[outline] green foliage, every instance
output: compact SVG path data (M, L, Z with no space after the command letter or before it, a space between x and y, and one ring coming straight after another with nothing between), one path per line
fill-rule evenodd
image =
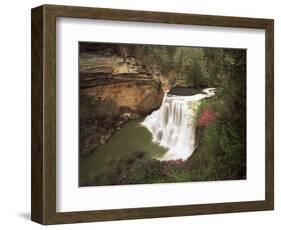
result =
M206 108L210 109L216 112L217 121L205 127L200 129L200 133L199 137L201 145L199 147L196 154L201 155L207 155L208 162L203 162L203 164L207 169L204 174L204 178L231 179L246 178L246 78L246 59L245 52L236 50L226 50L218 55L224 57L222 67L217 67L215 76L221 76L222 82L219 87L215 97L204 101L200 104L197 115L197 120ZM220 63L222 62L221 58L217 58L218 54L208 50L207 55L215 59Z
M220 144L222 151L226 153L226 154L237 153L241 148L241 144L239 138L239 136L231 126L227 126L225 124L222 128L222 130L220 140Z
M202 131L203 133L201 140L200 140L202 144L206 146L206 149L214 154L221 152L221 147L220 143L221 137L221 128L219 124L215 122L209 125Z
M190 70L187 80L188 81L190 77L193 86L195 87L202 88L206 87L207 84L205 83L204 78L201 67L199 61L195 59L193 62L191 67Z
M119 112L119 108L116 103L112 98L108 98L102 99L98 97L92 97L82 94L80 96L80 113L83 117L83 115L93 118L107 117L111 118L116 116Z
M158 69L161 73L167 77L171 86L178 85L192 87L217 87L227 83L228 77L227 75L237 63L235 59L238 54L239 56L242 50L237 50L218 48L181 47L171 46L136 45L123 45L119 47L124 56L134 56L139 59L147 66Z
M191 173L185 168L176 168L175 166L175 168L171 170L172 179L171 182L178 182L191 181Z

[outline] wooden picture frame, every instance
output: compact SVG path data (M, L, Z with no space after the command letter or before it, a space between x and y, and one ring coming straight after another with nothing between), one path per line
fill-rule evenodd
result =
M187 14L154 12L109 9L50 5L45 5L32 9L32 130L32 190L31 220L43 224L57 224L83 222L149 218L192 215L267 210L274 210L274 72L274 20L266 19L231 17ZM224 27L252 28L265 30L266 42L265 60L266 72L266 126L265 175L266 179L265 186L265 201L257 201L207 204L138 208L104 210L96 211L56 212L56 21L56 17L64 17L139 22L181 24Z

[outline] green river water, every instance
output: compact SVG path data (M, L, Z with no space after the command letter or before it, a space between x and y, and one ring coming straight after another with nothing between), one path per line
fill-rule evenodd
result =
M102 145L98 146L93 153L87 156L80 158L80 165L79 170L80 176L80 180L84 180L93 173L95 173L102 169L106 165L115 160L120 159L129 155L136 152L142 152L146 153L155 158L160 157L166 153L168 150L160 146L156 143L152 142L152 135L148 129L140 125L141 119L137 119L128 122L119 130L115 132L107 143Z

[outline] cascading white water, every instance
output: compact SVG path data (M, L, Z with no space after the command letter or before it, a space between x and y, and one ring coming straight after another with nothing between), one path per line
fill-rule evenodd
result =
M196 111L202 99L213 96L215 93L215 88L208 88L203 90L200 94L197 94L189 96L184 96L170 95L168 91L166 92L161 105L160 109L156 110L152 114L148 115L142 123L153 135L153 141L159 143L159 145L167 148L168 150L166 154L162 157L157 159L162 160L173 160L180 159L185 160L192 154L196 147L195 138L195 131L196 125L194 120L195 118Z

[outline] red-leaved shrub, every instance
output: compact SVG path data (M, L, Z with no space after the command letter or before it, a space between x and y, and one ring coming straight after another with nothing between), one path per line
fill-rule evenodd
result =
M204 110L201 114L198 120L198 126L201 126L202 127L207 125L213 122L216 118L215 112L212 110L207 108L207 109Z

